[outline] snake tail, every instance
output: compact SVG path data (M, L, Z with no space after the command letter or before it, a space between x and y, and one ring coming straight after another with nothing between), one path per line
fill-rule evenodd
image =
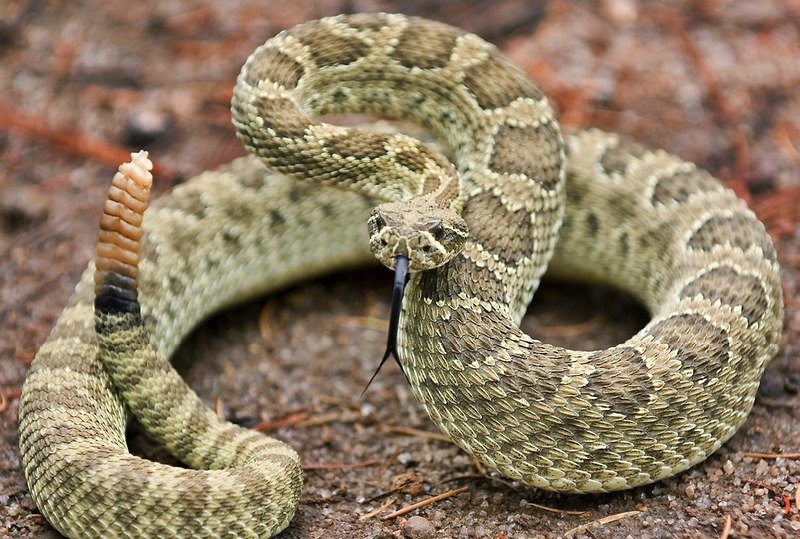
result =
M188 487L182 495L187 512L171 520L172 532L192 536L205 535L220 536L240 527L236 534L261 536L275 534L289 523L296 507L301 487L300 459L293 450L281 442L222 420L188 387L158 348L141 315L137 294L138 266L142 234L142 225L152 178L150 171L152 165L144 152L132 155L132 162L123 164L115 177L104 207L97 250L95 277L95 320L100 355L114 383L133 413L149 433L173 455L193 468L212 471L187 471L177 487ZM235 498L253 506L245 514L226 511L224 505ZM216 520L200 523L196 517L209 508L220 515ZM170 396L165 406L151 406L165 395ZM159 476L146 477L149 482L159 482ZM162 490L162 495L175 495Z
M138 267L141 245L143 215L149 200L149 192L152 185L152 164L147 157L147 152L132 153L132 162L121 165L118 173L114 176L102 214L95 261L95 304L96 316L100 319L119 313L133 313L140 314L137 287L139 271Z

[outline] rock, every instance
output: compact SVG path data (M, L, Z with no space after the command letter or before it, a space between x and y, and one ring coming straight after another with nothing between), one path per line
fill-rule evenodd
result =
M407 452L402 452L397 457L397 461L405 466L409 466L416 462L414 458L411 454Z
M418 516L413 516L408 519L403 527L403 536L409 539L429 539L435 537L436 531L433 525L425 518Z
M729 460L727 460L723 466L723 470L726 476L727 475L731 475L734 473L735 469L733 463Z
M155 141L166 133L173 125L174 121L168 114L153 110L141 110L131 115L128 119L123 137L123 141L127 146L138 147L145 146Z
M392 490L414 495L418 495L423 491L424 478L422 475L412 471L399 474L392 478Z
M42 193L38 186L26 186L19 189L7 191L0 194L0 226L5 230L12 232L31 226L40 224L46 220L50 212L51 207L49 198Z

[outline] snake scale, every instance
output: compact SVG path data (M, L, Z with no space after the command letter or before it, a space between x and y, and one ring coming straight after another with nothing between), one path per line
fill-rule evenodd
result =
M764 229L744 203L709 174L663 151L652 151L597 130L562 135L541 91L494 48L475 36L439 23L400 15L364 14L311 21L277 35L251 55L238 78L232 108L237 133L254 155L198 176L154 202L142 219L152 178L144 153L121 167L105 205L97 254L68 305L36 357L25 383L20 412L20 450L31 495L50 522L67 536L270 536L289 525L301 490L299 456L283 443L218 419L183 382L167 360L192 327L216 310L304 279L370 263L368 244L389 267L397 255L409 256L412 272L401 312L398 351L414 394L441 431L488 467L534 487L572 493L621 490L663 479L704 460L742 425L752 405L764 367L777 351L783 308L775 249ZM519 323L553 251L549 272L563 277L610 284L637 296L653 317L641 331L622 344L600 351L572 351L538 342L520 331ZM315 121L310 118L333 112L365 112L417 121L437 136L450 152L454 165L409 137L360 132ZM194 469L179 469L129 455L124 436L128 410L171 452ZM363 230L369 218L371 238Z

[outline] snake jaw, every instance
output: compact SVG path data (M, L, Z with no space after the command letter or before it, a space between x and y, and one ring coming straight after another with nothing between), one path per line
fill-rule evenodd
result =
M409 261L407 256L401 255L396 257L394 261L395 271L392 300L389 325L386 348L383 356L378 366L361 395L362 397L389 357L393 356L408 382L408 377L401 363L397 349L397 339L399 328L399 318L401 310L405 287L407 282Z

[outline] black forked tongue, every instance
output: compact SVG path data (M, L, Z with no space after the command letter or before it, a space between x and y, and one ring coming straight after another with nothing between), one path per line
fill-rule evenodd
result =
M408 257L401 255L396 258L396 264L388 334L386 349L382 358L378 366L361 395L362 397L385 363L390 357L394 358L407 380L408 378L401 364L397 350L397 338L399 327L399 321L404 291L406 284L408 272Z

